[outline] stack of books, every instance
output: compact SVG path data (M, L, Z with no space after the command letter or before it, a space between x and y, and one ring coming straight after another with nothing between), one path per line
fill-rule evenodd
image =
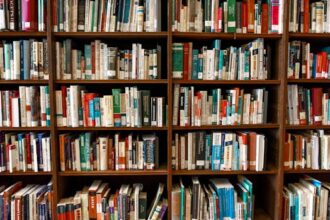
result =
M0 91L0 126L7 127L37 127L39 126L46 127L50 126L50 101L49 86L19 86L19 90L8 90Z
M54 32L75 32L79 31L90 32L114 32L118 31L123 32L156 32L161 31L161 1L157 0L110 0L106 1L102 0L81 0L77 1L55 0L52 3Z
M305 88L301 86L295 85L288 85L288 107L287 111L288 117L288 123L291 125L330 125L330 110L329 89L319 88L314 87L310 88Z
M300 134L298 133L287 133L284 150L284 169L319 169L330 170L330 135L323 130L319 130L315 131L311 130L312 131L307 131Z
M330 19L329 2L326 0L313 1L307 0L291 0L289 6L289 31L292 32L315 33L330 33Z
M112 89L112 95L104 95L102 96L96 93L88 93L83 87L75 85L69 86L71 87L62 86L60 90L56 90L56 116L58 126L77 127L132 127L152 126L159 127L163 127L166 123L167 119L165 101L165 97L150 97L150 90L138 90L137 87L125 87L124 92L120 89Z
M201 184L197 177L193 177L190 186L185 186L182 180L180 179L179 183L174 185L172 189L172 196L171 200L172 208L172 219L253 219L254 215L254 203L253 184L250 180L243 176L238 176L238 183L235 185L231 184L228 179L218 178L210 179L210 183Z
M175 134L175 140L173 140L172 151L172 168L178 170L193 170L197 169L204 170L228 170L226 171L235 170L247 170L260 171L264 170L266 162L266 148L267 144L265 135L254 132L239 132L235 133L227 132L217 132L207 133L203 131L201 132L190 132L186 134Z
M132 186L128 184L122 184L119 190L113 189L108 183L104 183L100 180L95 180L90 186L86 186L72 197L61 199L57 206L57 211L58 219L127 219L165 219L168 205L167 199L163 197L164 188L164 184L160 183L156 194L149 208L147 206L147 193L142 191L144 186L140 183L136 183Z
M46 40L40 41L34 40L33 39L29 40L5 41L0 42L0 79L5 80L49 80L48 65L48 48Z
M136 43L132 44L132 49L119 49L108 44L104 43L99 40L84 45L83 50L72 48L72 42L70 38L62 42L56 42L56 73L57 79L67 80L72 79L103 80L108 79L155 79L160 78L161 68L161 48L158 44L157 48L147 49L142 48L142 44Z
M288 71L288 76L287 74L288 79L330 79L329 59L330 51L330 47L325 47L315 48L311 49L310 43L302 41L293 41L289 43Z
M90 171L95 170L99 171L112 170L151 170L159 168L159 141L157 136L153 134L148 135L146 134L141 137L136 136L134 140L132 134L126 135L116 134L113 136L108 136L104 135L100 136L90 132L77 135L73 134L60 134L59 139L60 165L61 171L73 170L76 171Z
M270 46L265 46L263 39L259 38L254 41L239 47L232 46L225 49L221 49L221 40L217 40L213 41L213 46L209 50L207 46L204 46L200 49L193 49L193 42L177 43L173 43L172 48L172 70L173 78L177 79L208 80L264 80L270 78L271 61L270 59L271 51Z
M284 186L283 193L283 219L287 219L291 220L296 219L328 219L330 216L330 210L327 208L330 204L329 196L330 184L327 182L322 182L316 179L309 176L305 176L301 178L300 177L299 182L294 183L290 183L286 186Z
M8 172L12 173L17 171L28 172L26 171L41 172L47 172L51 171L51 164L52 162L50 136L44 133L36 133L32 132L28 133L8 133L0 132L0 172Z
M258 89L253 89L251 93L245 93L244 89L237 88L225 90L224 94L221 93L224 91L219 88L208 91L207 90L201 91L195 91L195 86L187 87L182 87L178 84L175 84L174 89L173 118L173 126L188 126L217 125L230 125L253 124L262 124L267 122L268 91L264 88Z
M21 0L2 0L0 3L0 30L21 31L46 31L47 23L47 5L48 1L44 0L33 1Z
M51 220L54 218L53 207L53 185L51 181L46 185L41 185L31 184L24 186L22 182L17 182L9 186L0 185L0 199L1 205L0 207L1 219L12 219L16 220L23 219L38 219Z
M172 31L191 32L210 32L239 33L283 33L283 22L284 0L279 0L262 1L256 0L240 1L232 0L216 1L218 0L176 0L171 2L172 12Z

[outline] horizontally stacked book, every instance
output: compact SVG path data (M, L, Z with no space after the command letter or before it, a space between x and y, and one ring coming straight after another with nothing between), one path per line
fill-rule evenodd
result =
M283 22L284 0L279 0L262 1L254 0L239 1L233 0L218 1L214 0L189 0L185 1L181 0L171 1L172 19L172 31L188 32L210 32L239 33L283 33Z
M18 134L12 133L8 133L0 132L0 172L27 172L31 171L36 172L47 172L51 171L51 164L52 164L50 136L45 133L37 133L33 132L19 133Z
M136 87L125 87L125 89L111 89L113 95L101 95L92 92L88 92L81 86L72 85L71 87L62 86L60 90L56 90L56 113L57 125L61 127L136 127L149 126L162 127L166 125L167 119L167 107L164 97L151 97L151 93L150 90L140 90Z
M66 171L70 170L79 171L87 171L126 170L153 170L159 168L159 140L157 136L153 134L149 135L145 134L141 136L129 134L129 135L120 134L110 135L104 135L98 136L90 132L77 135L75 134L61 134L59 137L59 147L60 167L61 171Z
M172 168L176 170L212 170L214 171L219 170L223 171L240 170L247 171L245 170L261 171L266 168L266 153L267 140L265 135L254 132L238 132L234 133L230 132L217 132L207 133L202 131L200 132L191 132L184 134L175 134L172 146Z
M151 194L142 191L143 189L143 184L135 183L133 185L127 184L122 184L119 189L111 188L111 185L100 180L95 180L90 186L86 186L72 197L61 199L57 206L57 214L59 219L65 219L71 215L73 220L79 218L84 220L95 219L165 219L168 204L167 200L163 194L165 190L164 184L160 183L158 187L157 192L149 208L147 206L147 200Z

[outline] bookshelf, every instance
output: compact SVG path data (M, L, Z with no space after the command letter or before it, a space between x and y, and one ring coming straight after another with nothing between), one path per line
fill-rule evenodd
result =
M0 173L0 183L11 183L20 179L25 183L46 183L51 177L54 187L54 211L60 199L81 188L86 184L90 184L92 180L101 179L116 187L125 182L129 183L140 182L144 184L145 190L154 196L158 181L165 183L169 205L166 219L170 219L172 185L180 177L187 181L192 176L197 176L203 179L214 177L225 177L233 180L238 175L245 175L250 178L255 185L256 199L255 220L280 219L282 211L282 190L285 183L304 174L308 174L325 179L329 177L330 170L284 170L282 166L286 132L319 129L330 130L330 125L286 125L287 86L293 84L327 87L330 80L296 79L287 79L288 51L288 41L293 40L302 40L320 44L328 42L330 38L330 34L302 33L288 33L288 16L289 1L284 1L283 34L252 34L218 33L172 32L171 25L172 16L170 0L162 0L162 31L158 32L54 32L52 26L52 4L47 4L47 32L0 32L0 40L13 39L47 39L48 47L48 71L50 76L49 80L0 80L0 88L16 88L20 85L48 85L50 91L51 113L51 127L1 127L0 131L9 132L24 132L35 131L48 132L51 137L52 153L52 172L28 172ZM56 126L55 107L55 90L64 85L84 85L87 89L102 92L106 88L130 86L135 85L145 87L167 98L168 108L168 125L161 127L144 127L138 128L120 127L60 127ZM60 80L56 79L56 57L55 42L65 39L87 42L98 39L117 44L141 42L145 45L161 42L162 50L162 62L161 79L151 80ZM59 135L68 132L74 132L79 133L89 131L113 134L118 131L126 133L131 132L142 134L153 132L162 137L165 142L160 144L162 161L158 169L147 171L134 171L130 170L120 171L60 171L59 156ZM220 39L226 44L239 44L251 41L261 37L272 46L272 68L271 79L267 80L181 80L172 78L172 42L202 42L208 43L215 39ZM238 131L242 130L261 131L271 137L268 148L266 169L262 171L222 171L200 170L172 170L172 141L175 133L189 131L212 131L221 130ZM268 123L263 124L233 125L213 125L180 127L172 125L173 107L173 91L176 84L206 88L215 86L227 88L238 87L250 89L264 87L271 92L268 105L269 117ZM74 180L77 184L72 184Z

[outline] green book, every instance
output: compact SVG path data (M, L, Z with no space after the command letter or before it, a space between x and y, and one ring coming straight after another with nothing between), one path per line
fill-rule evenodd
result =
M143 90L141 91L142 101L142 125L145 126L149 126L151 125L150 110L150 90Z
M48 99L46 103L46 121L46 126L49 127L51 122L50 118L51 112L50 105L47 104L49 102L50 102L49 86L45 86L45 91L47 99Z
M184 210L185 212L185 188L183 184L182 179L180 179L180 220L184 220L185 215Z
M145 192L141 192L139 195L139 219L146 219L147 217L147 193Z
M84 155L85 155L86 166L86 170L89 171L91 170L90 156L91 154L90 150L92 145L91 144L92 133L91 132L87 132L86 134L85 132L85 151Z
M198 78L199 63L198 58L199 53L197 49L193 49L192 54L193 61L192 62L192 78L193 80L197 80Z
M228 0L227 4L228 9L227 14L228 27L227 29L228 33L232 33L236 31L236 0Z
M215 125L217 124L217 117L218 105L217 101L218 99L217 94L218 96L217 89L213 89L212 92L212 124Z
M92 57L92 52L91 45L87 44L84 45L84 49L85 61L86 61L85 66L85 79L89 80L92 79L92 60L91 55Z
M121 89L112 89L113 101L113 110L114 126L117 127L121 127L121 107L120 109L121 101L120 97L121 95Z
M183 79L183 43L173 43L172 48L172 73L173 78Z
M81 170L83 171L87 171L87 165L86 167L87 159L85 147L85 138L84 134L81 134L79 138L80 138L80 156Z

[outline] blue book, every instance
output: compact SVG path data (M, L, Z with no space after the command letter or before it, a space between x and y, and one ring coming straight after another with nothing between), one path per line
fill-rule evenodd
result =
M89 100L89 118L92 122L92 124L95 124L95 112L94 103L94 99L90 99L92 100Z
M45 133L38 133L37 136L37 153L38 169L41 171L43 171L44 167L43 166L43 160L44 160L42 152L42 140L45 136Z
M99 125L100 127L101 123L101 119L100 104L100 99L99 97L95 97L94 100L94 113L95 121L96 125Z
M211 151L210 153L211 147L211 136L210 134L206 134L205 137L205 168L208 169L210 168L209 163L210 165L211 157Z
M313 58L312 71L312 79L315 79L316 77L316 66L317 58L317 54L313 54Z
M198 57L199 53L197 49L193 49L192 53L192 57L193 61L192 62L192 79L194 80L198 80L199 63Z

